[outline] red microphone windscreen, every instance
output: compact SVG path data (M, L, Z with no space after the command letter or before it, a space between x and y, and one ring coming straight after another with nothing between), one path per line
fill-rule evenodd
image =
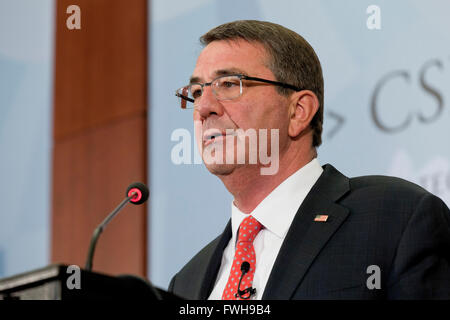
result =
M148 199L149 195L149 191L146 185L142 183L138 182L137 182L130 184L127 189L126 196L129 197L133 195L133 193L136 193L130 201L132 203L138 205L143 203Z

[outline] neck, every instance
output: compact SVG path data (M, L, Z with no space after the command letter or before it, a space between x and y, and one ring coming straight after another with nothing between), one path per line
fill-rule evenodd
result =
M234 204L241 211L245 213L251 213L258 205L266 197L279 185L290 176L308 163L317 156L315 148L305 152L301 150L291 155L287 154L280 156L279 163L279 169L277 173L273 175L261 175L260 170L261 166L255 165L237 168L232 174L224 176L219 176L227 189L234 197Z

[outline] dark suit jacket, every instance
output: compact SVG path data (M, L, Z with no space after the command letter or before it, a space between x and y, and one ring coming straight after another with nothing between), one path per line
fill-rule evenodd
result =
M450 210L440 199L418 186L401 179L382 176L371 176L351 178L346 177L330 165L324 165L324 171L301 205L291 225L272 269L262 299L450 299ZM213 288L220 265L223 252L231 237L231 223L229 222L223 233L204 248L173 277L168 291L189 299L207 299ZM367 282L374 284L377 272L367 268L373 265L379 267L381 289L368 289ZM316 214L329 215L327 222L314 222Z

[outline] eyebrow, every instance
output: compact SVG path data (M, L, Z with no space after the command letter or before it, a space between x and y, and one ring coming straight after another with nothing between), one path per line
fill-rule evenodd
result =
M244 71L238 68L230 68L226 69L220 69L215 71L214 74L215 77L219 77L221 76L239 74L246 75L248 74ZM191 84L194 83L202 83L202 79L201 77L191 76L190 79L189 83Z

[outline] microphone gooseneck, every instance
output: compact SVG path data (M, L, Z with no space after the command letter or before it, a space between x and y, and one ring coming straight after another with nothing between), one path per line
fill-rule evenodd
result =
M237 292L235 295L236 299L238 297L245 300L250 299L252 295L256 293L256 289L251 287L249 287L243 290L240 290L241 283L244 276L249 270L250 268L250 263L246 261L243 261L241 265L241 276L238 285ZM248 296L244 295L248 294Z
M127 189L126 194L126 198L106 217L102 223L100 223L94 231L92 235L87 257L85 268L87 271L91 271L93 263L93 258L95 250L96 244L100 235L106 227L111 220L117 215L126 204L130 202L137 205L144 203L148 199L149 195L149 191L146 185L139 182L137 182L130 185Z

